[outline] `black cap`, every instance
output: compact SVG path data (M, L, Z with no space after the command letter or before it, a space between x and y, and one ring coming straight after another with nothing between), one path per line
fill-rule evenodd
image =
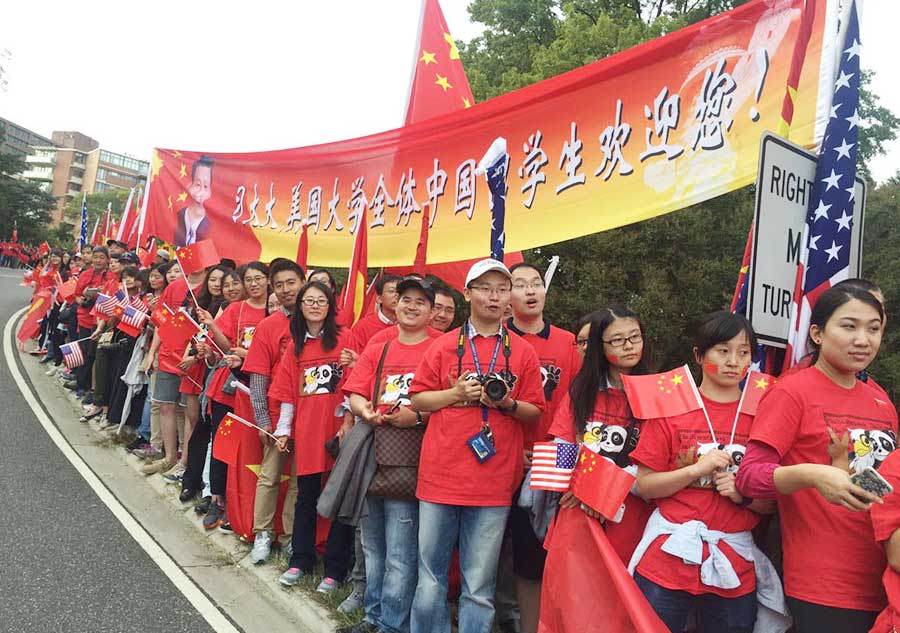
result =
M119 256L120 263L128 264L133 265L140 265L140 261L138 257L135 253L131 252L125 252Z
M434 305L435 297L435 292L431 282L418 276L406 276L398 283L397 288L398 295L401 295L407 290L414 288L421 290L426 296L431 304Z
M114 239L108 239L106 242L106 246L109 247L116 245L124 249L127 249L127 244L121 241Z

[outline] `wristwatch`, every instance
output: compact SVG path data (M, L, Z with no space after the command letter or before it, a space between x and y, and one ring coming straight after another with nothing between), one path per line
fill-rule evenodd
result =
M744 496L740 502L736 504L739 507L746 507L753 503L754 499Z
M416 417L415 426L423 426L424 424L424 420L421 413L422 412L416 411Z
M512 415L517 411L518 406L518 402L514 399L511 406L507 408L505 408L498 406L498 410L505 414Z

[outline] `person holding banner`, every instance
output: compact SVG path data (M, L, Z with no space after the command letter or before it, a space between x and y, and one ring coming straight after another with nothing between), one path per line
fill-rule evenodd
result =
M735 475L754 420L740 410L741 382L748 371L757 342L750 323L741 315L723 311L706 316L697 329L694 341L694 358L703 371L696 410L674 416L649 420L643 425L640 441L630 457L638 465L637 494L657 504L628 566L637 584L659 617L673 633L682 633L691 610L695 612L700 633L752 633L757 617L757 565L768 561L755 546L750 532L759 520L759 513L770 513L775 504L742 496L735 487ZM660 390L674 389L683 383L674 375L671 383L664 377L660 378Z
M564 442L584 444L593 451L610 459L620 467L637 472L629 456L638 444L642 422L633 416L622 386L622 375L643 375L649 373L647 360L650 354L645 346L645 332L639 316L627 306L614 305L592 313L586 324L588 335L584 360L558 408L548 433L555 438ZM606 521L604 525L609 541L625 565L629 562L635 547L641 538L651 511L650 505L638 495L630 494L626 498L624 512L618 521ZM560 507L577 507L581 505L569 490L560 499ZM598 514L583 504L585 512L597 519Z
M871 293L857 288L835 286L822 293L813 306L808 334L813 352L812 366L781 379L759 404L755 423L737 481L738 492L759 498L777 499L781 522L785 589L797 632L827 631L838 633L868 631L886 602L880 576L886 567L885 553L876 541L867 512L882 499L854 484L850 476L877 469L897 447L897 412L885 395L856 377L876 358L882 339L884 316L882 305Z
M248 299L231 304L215 319L208 311L198 306L196 310L200 324L208 326L213 345L202 344L209 356L214 349L220 358L224 355L235 356L242 361L247 356L258 324L267 316L268 286L268 267L257 260L246 265L242 276ZM210 431L214 444L219 424L226 415L234 410L237 378L233 375L227 358L222 358L208 384L206 392L210 402ZM210 530L226 523L225 499L227 479L227 464L213 457L210 463L210 489L212 498L209 509L203 520L203 527Z
M337 308L335 298L330 289L321 282L307 282L300 290L290 323L291 342L275 372L269 395L281 404L275 432L279 450L285 452L291 439L296 468L298 493L295 508L292 538L292 553L288 568L279 579L281 585L295 586L300 578L313 572L316 560L317 501L321 491L323 474L330 471L335 461L324 445L337 435L343 420L335 411L344 399L340 389L343 379L343 369L340 362L341 351L349 344L350 332L336 324ZM324 558L324 576L317 589L321 593L332 593L347 575L355 529L335 521L330 526Z

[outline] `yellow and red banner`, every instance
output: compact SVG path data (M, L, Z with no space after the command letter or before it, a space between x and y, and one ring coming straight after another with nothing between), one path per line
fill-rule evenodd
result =
M303 222L309 225L309 264L347 267L361 218L368 216L368 266L410 265L414 260L423 212L429 221L428 263L483 257L489 253L490 211L487 182L475 173L476 163L496 136L507 138L510 155L505 227L507 251L521 250L603 231L668 213L750 184L756 178L760 134L778 127L792 59L800 31L803 0L755 0L736 9L581 68L454 113L367 137L302 148L252 153L214 153L167 149L153 151L146 232L176 244L211 238L219 252L240 261L295 256ZM792 141L812 148L827 119L833 85L834 26L833 0L811 0L817 7L793 104Z

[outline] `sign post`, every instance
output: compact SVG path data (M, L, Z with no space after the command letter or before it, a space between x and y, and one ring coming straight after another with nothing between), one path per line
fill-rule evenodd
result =
M753 326L759 340L767 345L784 348L787 342L792 301L801 246L801 238L814 183L817 160L816 155L768 131L761 139L753 240L749 276L747 315ZM862 243L866 186L864 181L857 176L855 187L855 200L851 228L850 277L858 276L862 259Z

